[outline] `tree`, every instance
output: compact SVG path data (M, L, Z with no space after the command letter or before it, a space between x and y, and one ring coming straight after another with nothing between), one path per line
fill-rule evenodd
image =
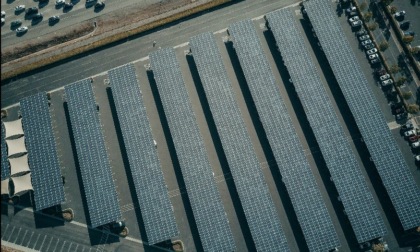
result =
M385 51L389 46L388 42L386 41L381 41L379 44L379 48L381 51Z
M406 91L408 92L402 92L402 97L406 100L410 99L412 96L412 92L410 91Z
M368 3L364 2L359 6L361 7L359 7L361 11L364 11L366 9L367 5L367 4Z
M401 70L399 66L396 64L395 64L390 67L390 71L392 74L396 74L397 73Z
M373 15L373 13L372 12L368 12L363 15L364 21L369 22L371 19Z
M407 110L410 114L414 114L418 112L419 112L419 105L415 104L411 104L407 106Z
M393 2L393 0L381 0L381 4L382 3L387 6Z
M397 10L397 7L393 6L391 6L390 9L391 14L395 14Z
M410 52L414 55L415 54L419 54L420 52L420 48L418 47L411 47Z
M373 31L377 28L377 24L375 23L369 23L367 26L369 30Z
M403 36L402 41L405 43L410 43L414 40L414 36Z
M398 86L401 86L406 82L407 78L403 76L399 78L396 82L397 87Z

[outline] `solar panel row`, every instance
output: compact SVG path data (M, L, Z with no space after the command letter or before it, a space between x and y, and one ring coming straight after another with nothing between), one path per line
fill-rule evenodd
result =
M28 162L31 170L32 184L34 191L35 210L39 210L58 205L65 201L65 197L60 167L56 148L56 144L53 132L52 125L47 96L46 92L40 92L38 94L23 98L20 102L20 107L22 118L22 123L25 135L25 142L28 153Z
M289 195L309 249L313 251L325 251L339 246L339 241L332 222L306 158L290 117L284 103L271 68L265 55L254 26L251 20L246 20L229 25L228 30L250 91L273 153Z
M1 181L2 181L9 178L10 176L10 166L8 160L7 147L5 137L5 129L3 123L1 123Z
M418 226L420 222L420 189L416 184L400 150L397 145L383 116L380 112L381 110L373 94L351 47L340 25L329 1L317 0L303 2L310 20L317 35L336 78L347 102L381 178L382 182L385 187L398 215L404 230L407 230Z
M142 96L135 72L135 68L131 63L108 71L109 78L116 109L119 121L130 168L134 183L135 189L140 207L149 244L153 244L169 240L179 233L175 220L174 214L161 168L161 166L155 146L149 122L144 105Z
M174 144L194 216L202 244L205 251L231 251L235 250L235 245L226 214L224 210L223 206L206 152L203 140L198 127L194 113L192 109L179 65L177 61L174 49L169 48L156 51L150 54L151 65L158 90Z
M111 172L111 168L109 159L105 144L92 86L89 80L85 79L66 86L65 87L65 92L70 120L81 174L90 218L90 224L93 228L119 220L121 216L117 194Z
M266 183L257 157L253 148L252 143L244 123L242 119L240 110L235 101L234 93L229 80L214 38L212 33L204 33L190 39L190 45L194 58L210 107L233 178L257 251L288 251L287 241L284 234L273 202Z
M359 243L369 241L379 237L383 237L386 233L386 228L371 194L345 134L340 124L336 113L323 85L300 32L292 9L282 9L265 15L275 38L285 64L288 69L297 93L305 109L306 114L338 192L341 200Z

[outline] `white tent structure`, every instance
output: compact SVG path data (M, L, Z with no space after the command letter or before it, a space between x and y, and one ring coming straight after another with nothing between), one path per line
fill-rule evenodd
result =
M4 179L6 180L2 180L1 183L1 195L9 195L9 179Z
M8 151L8 157L21 153L27 153L27 150L25 144L25 137L21 137L16 139L10 140L6 140Z
M28 160L28 156L26 153L25 155L15 158L9 158L10 167L12 176L18 174L30 171Z
M33 191L33 189L31 181L31 173L24 174L26 175L15 177L11 177L12 180L14 185L14 195L12 196L16 196L23 193L24 192L31 190Z
M19 119L14 121L4 122L3 122L5 130L5 138L7 139L13 136L25 135L24 134L24 133L22 125L22 118Z

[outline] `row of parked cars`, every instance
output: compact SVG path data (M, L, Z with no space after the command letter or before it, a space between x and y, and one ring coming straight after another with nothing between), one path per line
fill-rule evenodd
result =
M420 149L420 131L418 128L414 128L414 127L411 121L407 121L401 128L402 133L404 137L409 143L412 149L415 151L416 155L414 156L415 162L417 166L420 166L420 155L418 155L416 151Z

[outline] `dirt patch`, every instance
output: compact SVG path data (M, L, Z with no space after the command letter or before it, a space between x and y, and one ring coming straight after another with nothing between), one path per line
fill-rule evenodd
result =
M14 249L9 247L7 247L3 245L1 245L1 251L4 252L22 252L24 251Z
M43 37L34 41L29 41L22 46L15 47L15 45L4 48L1 53L1 64L26 56L31 54L48 48L71 40L84 36L90 33L94 30L93 24L85 22L86 23L81 24L75 28L74 27L64 31L61 31L55 34L51 34Z

